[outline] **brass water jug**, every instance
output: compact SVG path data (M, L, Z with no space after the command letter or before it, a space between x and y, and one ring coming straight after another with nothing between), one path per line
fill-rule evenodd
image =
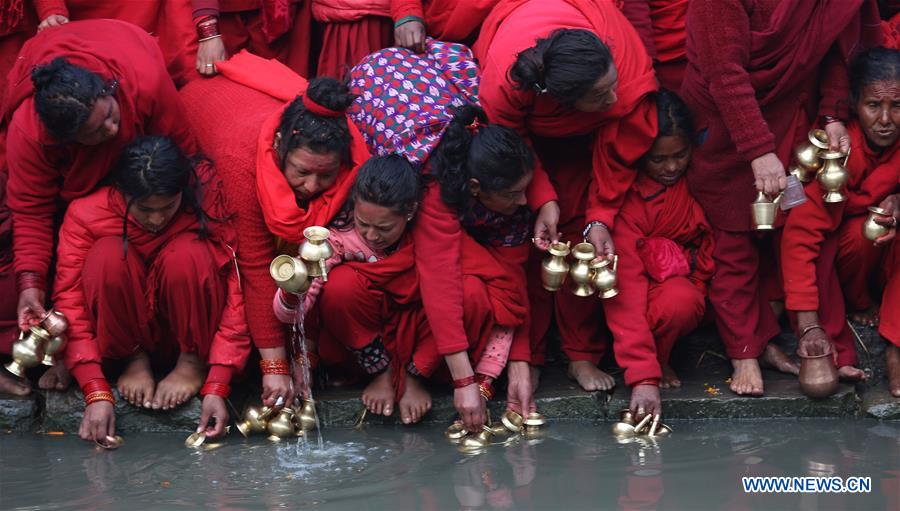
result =
M751 210L754 227L758 231L772 230L774 225L777 211L777 200L772 200L765 192L759 191L756 198L751 204Z
M590 262L596 257L596 252L593 244L586 242L576 244L572 249L572 254L577 261L571 267L569 271L572 292L577 296L584 297L593 295L595 291L591 281L592 274Z
M236 423L237 430L245 437L249 437L251 433L261 433L267 430L267 422L273 410L265 406L261 408L253 406L248 406L245 411L242 420Z
M44 355L41 363L46 366L53 366L55 363L54 356L64 348L67 342L67 338L65 334L60 334L48 340L44 348Z
M275 437L281 439L294 435L294 425L292 419L294 414L292 409L288 407L284 407L275 418L269 421L266 428L271 437Z
M44 357L44 347L51 338L44 328L37 326L32 326L27 334L21 332L18 340L13 343L11 354L13 360L4 366L8 371L18 377L24 377L26 369L40 365Z
M490 427L484 425L482 431L474 435L470 435L464 438L460 446L461 451L472 454L483 452L490 444L490 440L493 433Z
M333 254L333 248L329 242L330 232L327 228L319 226L312 226L304 229L303 233L306 240L300 245L300 258L307 263L307 269L310 277L322 277L323 281L327 281L327 271L326 262Z
M876 218L891 218L887 211L877 207L873 206L868 208L870 214L862 226L862 230L865 237L870 241L874 241L890 232L890 227L885 226L875 222Z
M277 286L287 292L294 293L303 293L309 288L311 284L306 264L296 258L289 255L279 255L270 262L270 274L275 281Z
M617 284L617 264L618 256L614 255L612 261L607 258L603 258L593 262L591 265L592 275L592 282L598 293L599 298L606 299L614 297L618 295Z
M830 151L821 155L825 162L817 177L820 184L826 192L823 196L825 203L836 203L846 201L847 197L842 192L842 190L849 180L849 173L839 160L845 156L844 154L836 151Z
M298 409L296 410L293 418L295 427L302 431L310 431L316 428L316 411L314 401L309 399L303 399Z
M812 174L819 170L823 164L821 157L822 153L828 149L828 140L826 132L821 129L812 129L808 135L808 142L804 142L795 149L794 156L798 164L809 173L809 180L811 180ZM801 181L806 182L798 176Z
M550 245L549 249L550 257L546 259L542 263L542 283L545 290L552 292L558 291L561 288L565 281L569 272L569 265L566 259L570 252L570 243L555 242Z

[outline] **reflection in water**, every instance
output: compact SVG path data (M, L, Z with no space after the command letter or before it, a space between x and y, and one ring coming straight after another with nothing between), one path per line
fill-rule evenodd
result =
M364 431L331 429L323 449L312 448L301 440L271 444L260 438L245 440L233 435L218 450L196 451L181 448L183 435L131 435L122 450L98 452L74 436L0 435L0 509L108 509L113 508L194 509L198 508L257 509L472 509L616 509L635 510L658 509L900 509L900 424L837 420L791 421L675 422L676 433L668 439L637 438L617 441L610 433L609 424L550 423L540 439L521 439L504 446L491 446L484 455L466 456L445 440L440 427L371 427ZM871 494L744 494L741 489L742 476L870 476L873 485Z

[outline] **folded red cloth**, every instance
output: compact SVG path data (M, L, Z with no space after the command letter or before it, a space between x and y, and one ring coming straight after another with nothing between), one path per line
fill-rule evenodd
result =
M661 283L673 276L690 276L690 265L684 254L681 246L671 239L662 237L649 237L640 239L636 243L638 253L649 276L657 282Z

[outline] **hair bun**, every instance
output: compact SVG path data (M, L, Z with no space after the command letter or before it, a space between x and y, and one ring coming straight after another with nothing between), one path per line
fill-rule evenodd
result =
M332 110L339 111L345 111L353 102L356 96L351 93L346 85L330 77L319 77L310 81L307 91L307 93L312 100L321 105Z
M66 68L70 66L68 60L63 57L58 57L46 64L34 66L31 72L31 79L35 90L41 90L48 86L58 78L59 73L64 72Z

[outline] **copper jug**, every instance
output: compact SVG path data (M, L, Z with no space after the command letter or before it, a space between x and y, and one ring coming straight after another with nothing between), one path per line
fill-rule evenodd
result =
M874 241L890 232L890 228L875 222L875 218L890 218L890 216L886 210L873 206L868 208L870 214L862 226L862 230L865 237L870 241Z
M24 377L26 369L40 365L44 357L44 347L50 339L49 334L41 326L31 326L28 334L20 333L19 339L13 343L11 354L13 360L4 366L8 371L18 377Z
M270 262L270 274L275 281L277 286L287 292L294 293L304 293L310 286L311 282L308 274L307 265L302 261L289 255L279 255Z
M592 277L592 283L597 290L599 298L604 299L612 298L618 295L617 284L617 275L616 277L618 256L614 255L612 261L607 258L602 258L591 263Z
M575 264L571 266L569 272L572 292L577 296L584 297L591 296L596 292L591 282L592 272L590 267L590 263L596 256L596 252L594 247L591 243L585 242L576 244L572 249L572 254L576 260Z
M798 354L801 359L799 376L798 378L801 392L805 395L812 398L824 398L833 395L838 389L839 382L837 369L835 366L834 359L830 349L826 354L814 356L805 356Z
M549 249L550 257L546 259L542 262L542 283L545 290L552 292L558 291L561 288L565 281L569 272L569 265L566 259L570 252L570 246L568 242L555 242L550 245Z
M51 308L42 319L40 324L48 333L51 337L55 337L64 334L68 327L68 322L64 314Z
M327 271L326 262L333 254L333 248L329 242L330 232L327 228L319 226L312 226L304 229L303 233L306 240L300 245L300 258L307 263L307 269L310 277L322 277L323 281L327 281Z
M849 174L846 168L838 161L846 155L836 151L830 151L821 155L825 162L817 177L820 184L826 192L823 196L825 203L834 203L846 201L847 197L842 192L843 187L846 185L849 179Z
M805 142L796 148L794 154L797 164L809 172L813 173L819 170L823 164L821 157L822 153L828 149L828 140L826 132L821 129L812 129L808 135L808 142ZM806 182L798 176L801 181Z

